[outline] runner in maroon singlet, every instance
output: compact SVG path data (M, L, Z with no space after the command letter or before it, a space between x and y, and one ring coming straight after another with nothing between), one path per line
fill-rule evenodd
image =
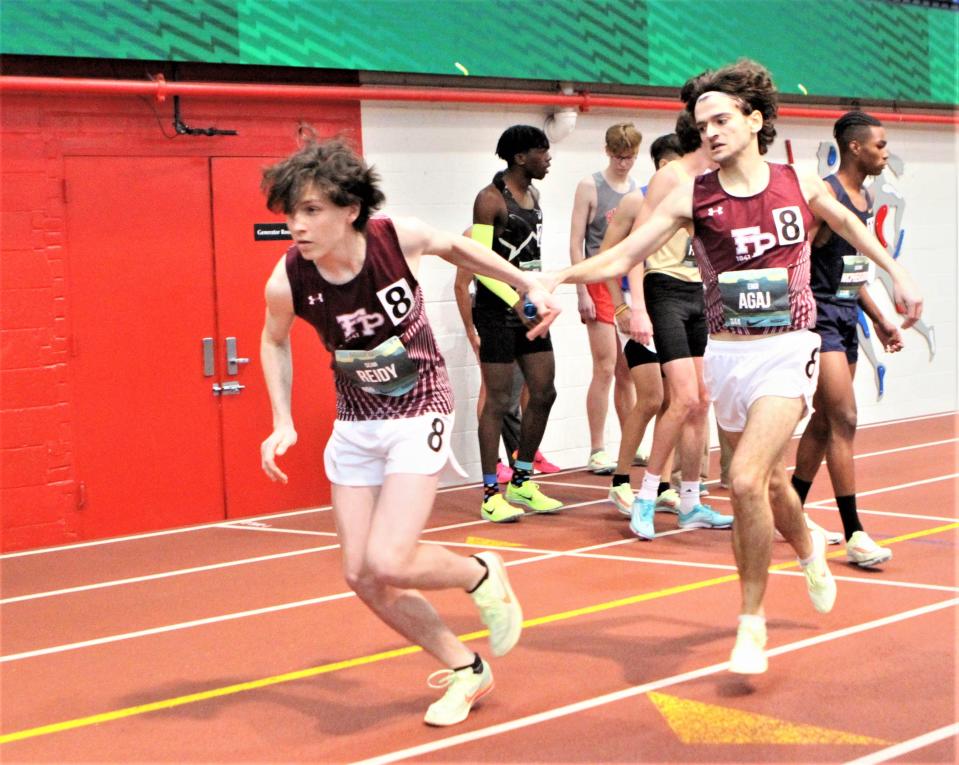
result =
M419 591L460 588L470 593L490 631L490 649L497 657L509 651L520 637L522 614L499 555L485 552L466 558L439 546L418 545L418 539L432 508L440 472L452 459L451 447L453 399L446 368L428 324L416 275L421 256L430 254L518 286L537 307L539 324L530 334L544 333L558 310L536 280L470 239L434 230L418 220L369 216L384 200L376 174L343 142L307 143L300 151L264 172L263 184L271 211L285 213L294 244L278 262L266 286L266 316L261 345L261 360L273 411L273 432L261 445L262 467L270 478L286 483L287 477L275 462L298 440L291 414L292 364L289 332L297 315L312 325L333 357L338 415L325 452L325 468L332 485L332 508L341 544L347 583L381 620L449 667L430 676L430 685L446 691L428 710L424 721L432 725L452 725L465 719L473 703L492 689L491 668L454 635Z
M819 337L808 330L815 322L815 303L809 285L810 240L821 220L893 277L897 307L906 315L905 327L919 319L923 302L911 278L852 212L838 202L814 173L799 177L791 167L767 163L762 157L775 136L776 92L767 70L755 62L745 60L704 75L684 100L720 170L682 183L661 201L647 222L611 250L544 280L553 287L562 282L593 282L622 274L660 247L681 226L693 222L696 255L704 284L710 337L704 360L704 376L720 422L735 448L730 469L734 551L741 582L741 617L729 669L742 674L762 673L767 669L765 620L762 603L768 576L774 524L798 554L814 608L824 613L833 607L837 589L825 559L826 540L821 532L807 529L799 500L786 475L783 453L799 421L810 406L818 370Z

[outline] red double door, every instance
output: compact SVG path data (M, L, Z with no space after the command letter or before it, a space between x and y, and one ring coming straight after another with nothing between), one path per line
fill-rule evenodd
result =
M264 313L263 290L268 276L289 243L255 233L282 220L266 211L259 187L260 172L271 158L143 157L74 157L65 158L68 252L70 375L75 471L84 539L254 515L327 503L330 495L321 455L335 415L329 358L312 329L298 321L294 326L294 417L300 440L280 463L291 479L288 485L271 484L259 467L259 444L271 431L271 412L259 362L259 342Z

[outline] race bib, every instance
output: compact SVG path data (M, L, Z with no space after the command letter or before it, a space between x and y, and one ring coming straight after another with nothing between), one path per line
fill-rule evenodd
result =
M841 279L836 292L836 297L843 300L856 300L860 289L868 282L869 272L869 260L865 256L858 254L843 256L843 267Z
M788 289L788 273L786 268L759 269L725 272L719 275L718 284L723 305L724 325L729 328L760 328L789 326L791 322Z
M368 393L389 396L401 396L413 388L418 378L418 372L414 363L409 357L406 349L399 337L393 336L372 350L336 350L334 360L335 366L353 385Z

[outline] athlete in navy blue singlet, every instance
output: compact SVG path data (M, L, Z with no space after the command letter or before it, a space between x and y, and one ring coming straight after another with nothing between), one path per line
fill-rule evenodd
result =
M864 530L858 513L855 489L854 451L857 411L853 382L858 354L859 306L872 320L876 334L888 352L898 351L903 346L898 329L882 315L865 288L871 262L849 242L829 227L823 226L813 243L811 287L817 303L817 320L814 330L821 338L820 373L813 405L813 413L800 441L792 483L803 503L825 456L844 531L847 556L850 562L862 566L875 566L891 559L893 551L877 544ZM878 119L858 110L843 115L835 124L833 133L840 150L840 169L825 180L832 195L865 225L872 224L872 198L862 187L866 178L879 176L886 164L888 152L884 129Z

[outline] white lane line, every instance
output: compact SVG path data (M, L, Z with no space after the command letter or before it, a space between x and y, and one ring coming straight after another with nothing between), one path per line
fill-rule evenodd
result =
M206 618L126 633L28 651L20 653L0 656L0 663L4 663L95 646L201 626L271 613L353 597L352 591L315 598Z
M0 605L42 598L153 580L210 570L273 560L311 552L319 552L337 549L339 544L316 548L261 556L205 566L157 573L153 574L19 596L0 600ZM239 530L274 531L280 533L336 537L335 532L318 532L257 525L250 520L218 524L218 527ZM954 522L955 518L864 510L859 513L944 522ZM489 525L487 521L479 519L470 521L425 529L423 535L478 526ZM879 493L959 476L959 473L948 476L862 493L858 496ZM563 509L567 510L605 503L607 499L598 499L565 505ZM834 500L822 500L806 505L810 508L834 510ZM687 530L674 529L668 532L661 532L657 537L670 536ZM546 558L569 554L561 551L543 554ZM631 537L610 544L622 544L634 542ZM717 496L710 498L727 502L729 497ZM521 562L535 562L545 558L535 557ZM309 511L296 511L288 515L299 515ZM596 549L606 547L605 542Z
M934 413L890 420L857 426L857 430L866 429L871 429L888 425L901 424L953 416L957 412L953 411L946 411L938 413Z
M15 603L87 591L162 579L249 564L262 562L337 549L338 544L254 557L243 559L151 574L78 586L11 597L0 600L0 605L7 605Z
M512 547L472 543L458 543L434 541L426 541L422 543L453 547L483 549L531 554L536 556L507 562L506 566L517 566L558 557L578 558L682 567L701 569L712 569L733 572L737 571L736 565L706 563L693 561L604 554L587 552L591 549L602 549L636 541L632 539L626 539L571 551L562 552L526 547ZM856 576L850 576L834 573L834 580L862 584L887 586L936 592L959 593L959 586L953 586ZM769 575L801 577L805 576L801 571L770 569ZM677 530L658 535L684 533L695 530ZM839 565L843 561L833 559Z
M857 512L861 515L870 515L911 520L925 520L944 523L956 522L957 517L941 516L910 513L873 510L858 508ZM808 502L803 506L807 509L819 509L837 512L835 498L827 498L820 500ZM723 502L731 502L731 497L715 494L711 494L703 498L705 504L709 505L716 501ZM903 488L899 486L858 493L856 497L874 494L878 494ZM931 479L930 481L944 480L955 476L947 476Z
M24 652L0 657L0 663L83 648L200 626L278 611L353 597L353 592L347 591L319 598L299 601L248 611L239 612L99 638ZM445 545L531 553L533 556L504 562L506 566L513 567L563 557L607 560L719 570L735 572L737 567L729 565L679 561L668 559L602 555L590 552L639 542L634 537L581 547L567 551L537 550L533 548L508 548L437 541L423 541L427 544ZM954 587L880 579L834 575L837 580L866 584L875 584L931 591L958 592L959 587ZM775 569L770 571L771 575L804 577L801 572ZM690 529L674 529L657 536L673 535L695 531ZM300 551L283 555L300 554L309 551ZM338 546L330 546L319 550L333 549Z
M325 546L309 548L302 550L272 554L202 566L168 571L145 575L29 594L0 599L0 605L8 604L49 597L161 579L229 567L269 561L305 554L339 549L339 543ZM239 522L228 524L221 524L223 528L238 530L270 531L298 535L315 535L337 537L334 532L320 532L253 525ZM463 523L425 529L424 534L487 524L483 519ZM596 500L568 506L577 507L598 503L602 500Z
M959 586L940 585L897 580L849 576L834 573L834 579L838 582L845 582L912 589L934 592L959 593ZM789 570L777 570L768 572L772 575L800 577L806 576L800 571Z
M20 558L59 552L68 552L80 549L92 547L166 536L182 534L221 528L228 528L239 521L217 521L213 522L172 529L122 536L86 542L72 543L65 545L8 553L0 555L0 560ZM244 520L251 521L290 517L307 514L329 511L331 506L323 506L312 508L304 509L269 515L252 517Z
M126 633L117 634L109 636L39 649L4 656L0 656L1 663L83 648L200 626L278 611L321 603L355 596L352 590L320 598L304 600L281 604L248 611L238 612ZM549 554L528 559L522 559L505 562L507 566L519 565L529 560L536 561L556 557L567 553L551 552ZM600 549L606 545L599 544L577 549L569 552L576 552ZM614 546L635 540L617 540L606 544ZM322 549L334 549L337 545Z
M336 537L338 536L336 532L315 531L268 526L260 524L257 525L237 523L239 524L225 524L221 527L233 529L266 532L293 534L311 536Z
M423 543L441 546L525 553L538 556L534 558L523 559L506 562L507 566L514 566L533 561L542 561L549 558L562 557L654 564L703 569L714 569L733 572L737 570L735 565L700 563L667 559L647 558L636 556L607 555L595 553L570 551L562 552L536 548L478 544L474 543L458 543L424 540ZM634 539L607 543L603 546L610 546L637 541Z
M188 527L129 535L100 540L94 540L31 550L0 554L0 560L71 551L84 548L170 535L188 533L229 525L230 522L217 521L212 523L193 525ZM888 420L857 427L860 430L931 419L953 417L956 412L943 412L907 418ZM329 511L330 505L251 517L245 520L266 520ZM440 488L439 493L476 489L480 484L471 483L462 485ZM581 472L585 467L565 469L554 475ZM901 447L901 449L921 448L922 445L910 447ZM799 438L799 433L793 437Z
M859 454L855 454L853 458L855 460L868 458L919 449L932 447L957 442L959 438L949 438L944 440L929 442L908 446L896 447L884 450Z
M600 489L605 492L609 492L609 486L604 484L588 484L568 482L549 480L549 477L537 477L537 482L544 486L555 487L563 487L589 489L595 490Z
M845 765L878 765L892 759L931 745L940 741L959 735L959 723L954 723L906 741L899 743L849 762Z
M20 558L59 552L66 552L91 547L165 536L189 533L218 528L230 528L240 523L278 519L331 511L331 505L324 505L315 507L254 516L233 521L216 521L179 528L134 534L104 539L73 543L51 547L0 554L0 560ZM479 489L481 486L480 482L439 488L437 494ZM569 468L552 475L560 475L579 472L585 468Z
M891 492L928 484L959 478L959 473L953 473L915 481L885 487L866 491L857 491L856 498ZM825 502L834 502L834 500L821 500L814 503L807 503L807 507L812 506L819 506ZM903 518L916 517L907 514L903 514ZM954 517L946 520L956 520Z
M925 520L944 523L956 522L957 518L953 517L873 510L858 508L857 512L861 515L870 515L912 520ZM808 502L803 506L807 509L819 509L837 512L835 498L827 498L820 500ZM715 494L711 494L703 498L705 504L709 505L715 501L724 502L731 502L731 497ZM870 492L857 493L857 497L873 493L877 494L896 489L900 487L892 487L888 489L881 489ZM930 480L945 480L940 478Z
M860 515L865 515L894 518L899 519L924 520L942 523L953 523L957 521L957 517L937 516L873 510L858 508L856 512ZM807 504L806 509L810 508L826 510L834 512L838 512L834 499L832 500L822 500Z
M719 673L729 668L727 661L567 705L469 732L440 739L421 745L395 751L354 763L354 765L382 765L425 755L554 720L679 684ZM767 655L773 657L860 633L955 606L959 603L959 598L945 601L856 625L768 650Z

